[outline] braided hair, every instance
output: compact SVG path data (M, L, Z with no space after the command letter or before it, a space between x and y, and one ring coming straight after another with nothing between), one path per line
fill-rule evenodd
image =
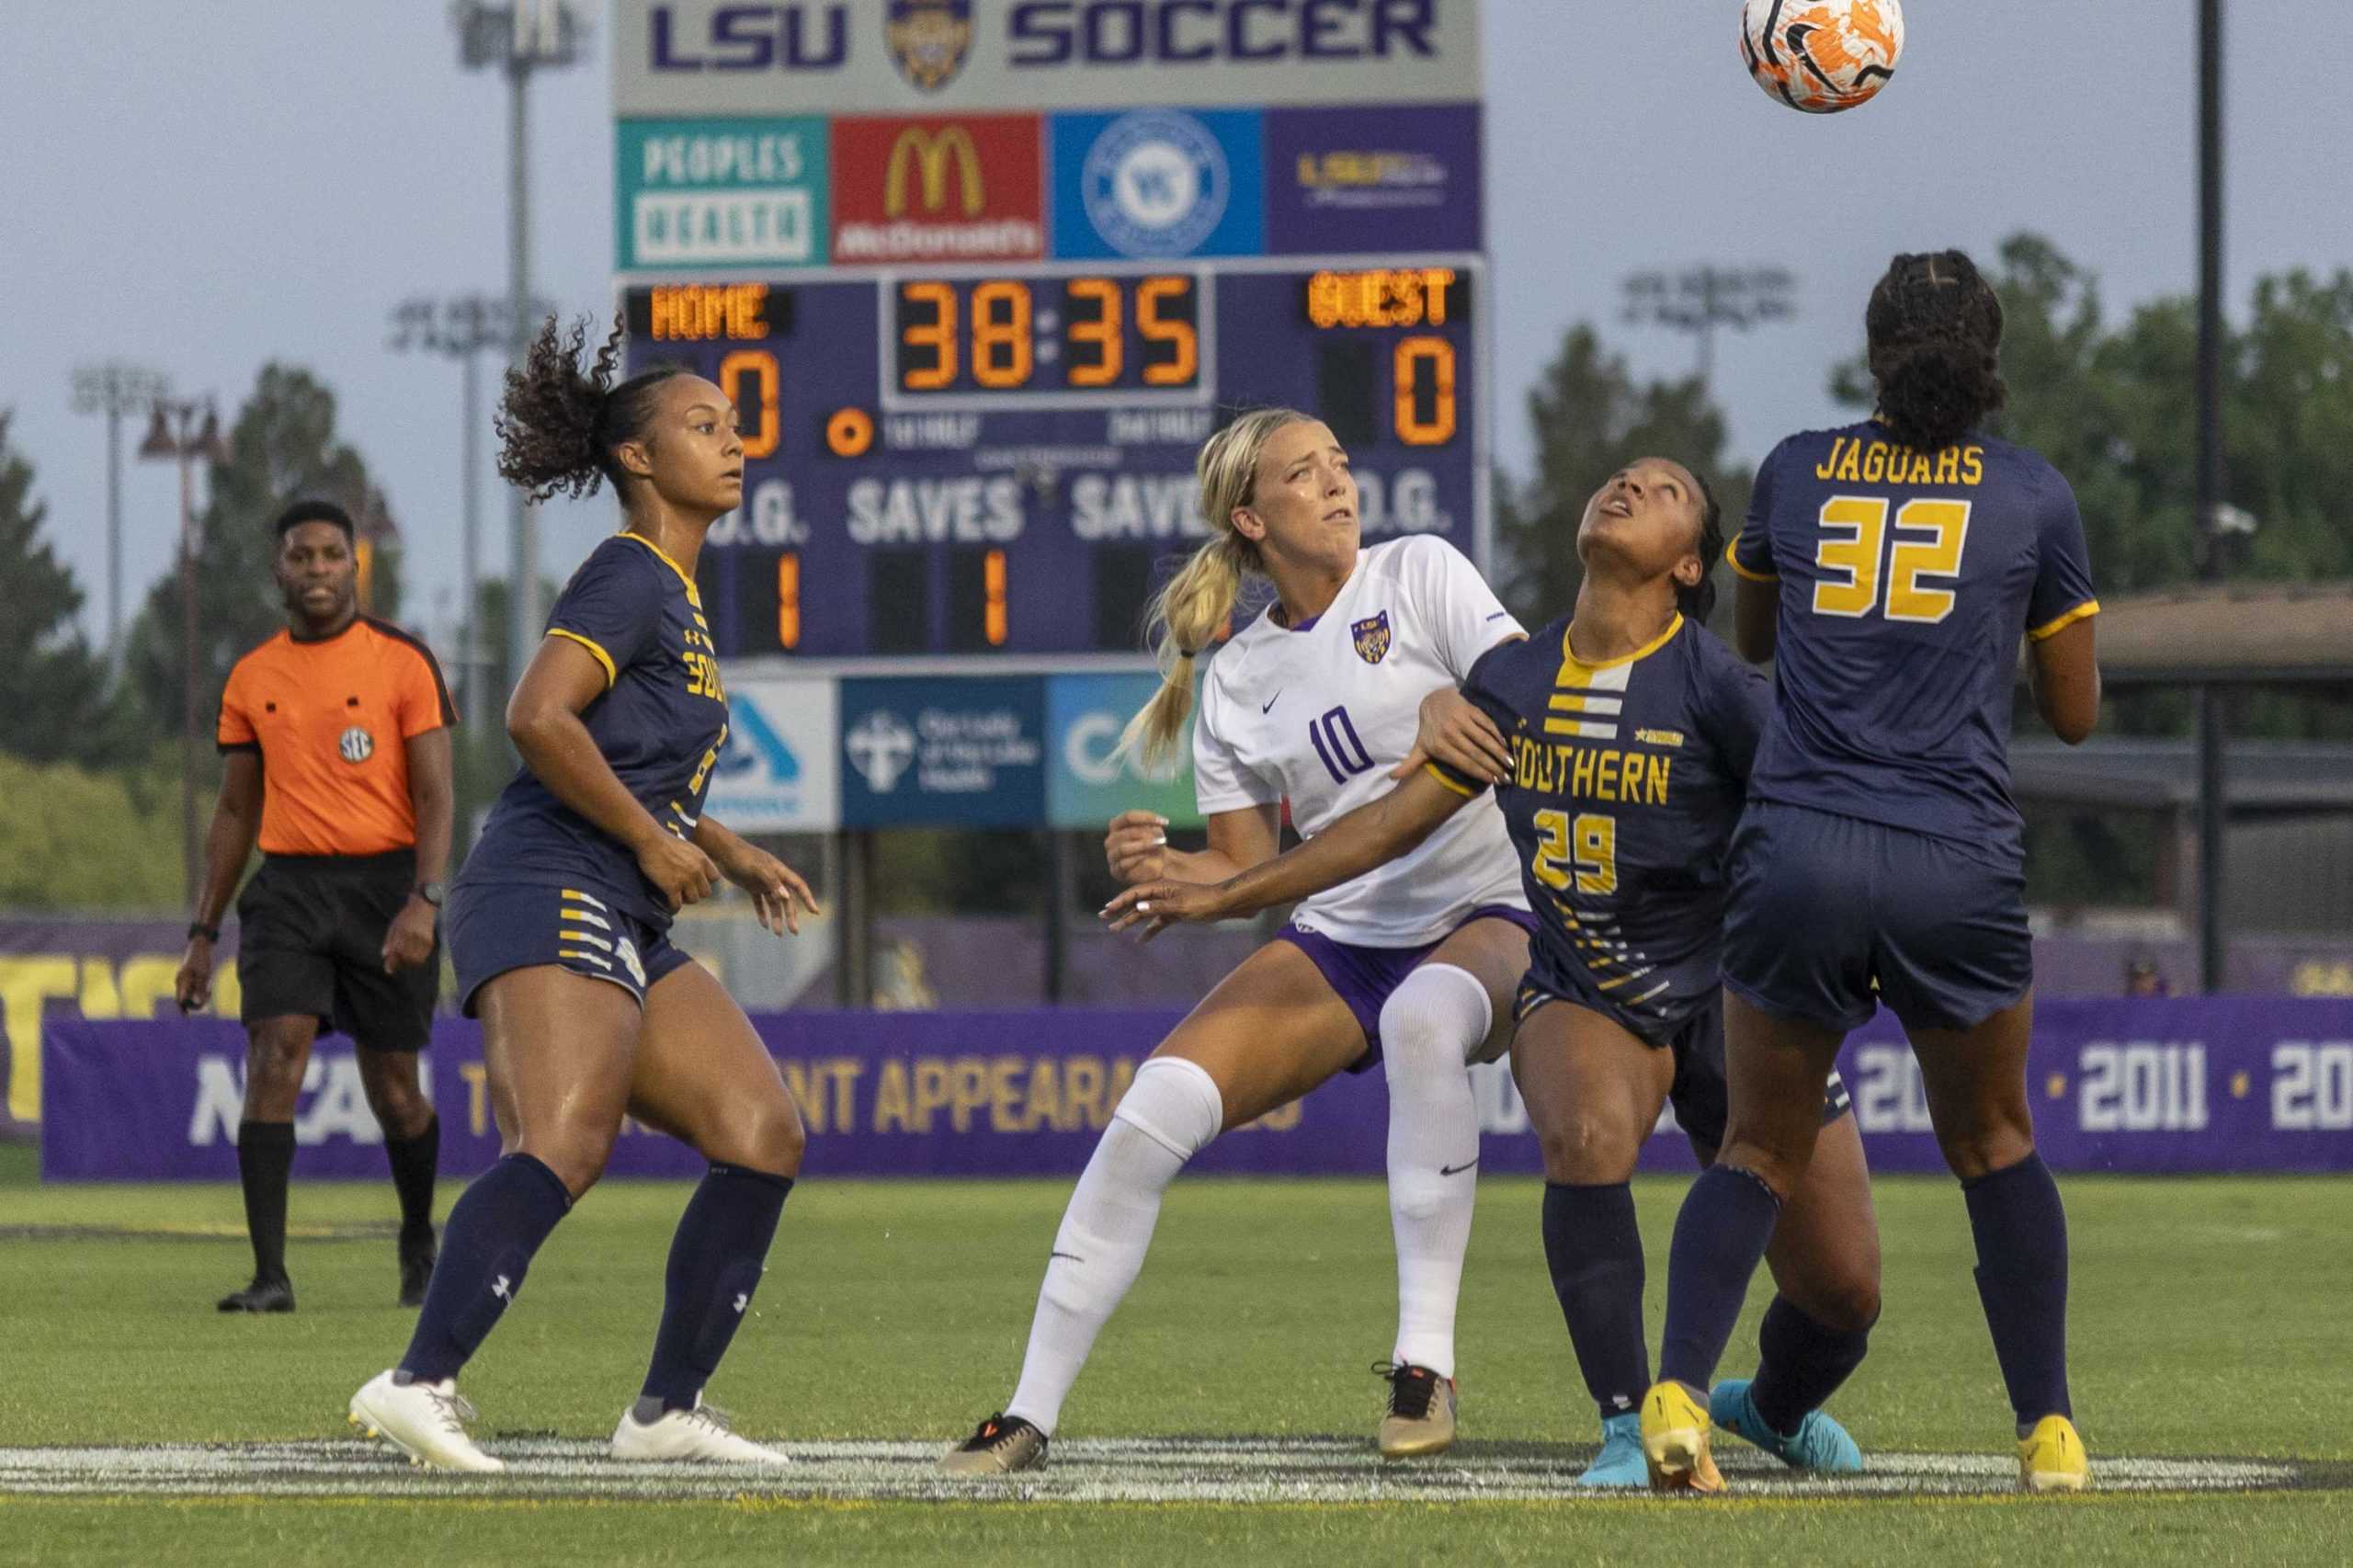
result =
M531 343L522 367L506 371L504 396L494 424L502 444L498 462L500 476L528 492L532 501L545 500L561 492L577 499L592 493L606 479L620 493L628 477L614 453L620 445L642 437L649 422L659 384L687 370L678 364L660 364L614 386L612 380L624 335L624 320L617 315L611 333L588 367L583 364L588 320L583 316L566 331L550 315Z
M1965 253L1949 251L1897 255L1872 291L1866 313L1870 368L1878 383L1880 417L1899 442L1918 451L1935 451L1948 446L2005 405L2006 390L1997 369L2004 314L1998 297Z
M1695 551L1702 563L1702 572L1696 584L1676 585L1677 607L1686 619L1703 625L1709 620L1718 596L1714 573L1725 551L1722 505L1704 475L1692 469L1690 473L1698 488L1697 501L1700 510L1700 529Z

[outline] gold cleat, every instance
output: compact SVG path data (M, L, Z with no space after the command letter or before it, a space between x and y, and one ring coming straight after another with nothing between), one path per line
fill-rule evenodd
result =
M2067 1416L2052 1414L2042 1418L2018 1445L2021 1489L2031 1494L2084 1492L2091 1485L2088 1460L2078 1433Z
M1711 1456L1711 1422L1706 1403L1677 1382L1663 1381L1653 1386L1643 1399L1640 1415L1641 1436L1651 1487L1657 1491L1722 1492L1724 1483Z
M983 1421L969 1438L944 1453L938 1464L944 1474L966 1477L986 1477L1043 1468L1050 1441L1048 1436L1027 1419L997 1414Z
M1381 1459L1389 1460L1436 1456L1450 1448L1456 1437L1458 1397L1455 1381L1417 1364L1377 1363L1372 1369L1392 1385L1388 1406L1379 1427L1378 1443Z

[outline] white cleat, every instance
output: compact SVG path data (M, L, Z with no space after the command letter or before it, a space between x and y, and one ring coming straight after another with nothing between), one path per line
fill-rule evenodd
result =
M466 1431L464 1424L476 1418L475 1407L457 1393L454 1378L436 1384L422 1381L398 1384L389 1369L369 1381L349 1401L348 1420L369 1437L381 1437L408 1456L413 1464L460 1471L495 1472L506 1470L504 1462L479 1449Z
M699 1401L693 1409L666 1412L649 1424L641 1423L634 1409L623 1415L612 1437L611 1453L616 1460L630 1461L694 1461L779 1467L791 1464L791 1458L783 1451L751 1441L734 1433L726 1413Z

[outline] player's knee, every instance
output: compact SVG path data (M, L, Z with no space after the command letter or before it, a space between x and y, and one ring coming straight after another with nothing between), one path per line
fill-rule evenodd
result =
M1493 1021L1493 1007L1483 985L1467 971L1449 963L1426 963L1410 973L1383 1004L1378 1021L1386 1074L1459 1068L1485 1039Z
M246 1060L246 1099L248 1111L286 1109L290 1115L291 1102L299 1096L310 1052L310 1037L294 1031L262 1028L250 1034Z
M619 1131L617 1127L601 1132L589 1128L563 1128L546 1137L525 1137L519 1147L506 1152L528 1153L552 1171L576 1200L601 1178Z
M753 1167L774 1175L797 1177L805 1149L805 1132L796 1107L789 1096L779 1094L769 1103L761 1104L749 1119L743 1134Z
M1715 1164L1744 1170L1762 1182L1785 1204L1805 1173L1812 1150L1795 1151L1779 1147L1768 1141L1748 1136L1736 1125L1729 1129Z
M1857 1267L1840 1271L1836 1277L1816 1283L1803 1304L1808 1313L1827 1327L1842 1333L1861 1333L1870 1330L1879 1319L1881 1304L1876 1267Z
M1940 1149L1952 1174L1961 1180L1969 1181L2017 1164L2032 1153L2034 1146L2030 1125L2017 1125L2001 1120L1989 1125L1947 1132L1939 1128L1938 1134Z
M1629 1179L1637 1163L1642 1135L1624 1125L1624 1118L1614 1118L1597 1110L1580 1109L1537 1129L1547 1181L1558 1185L1609 1185Z

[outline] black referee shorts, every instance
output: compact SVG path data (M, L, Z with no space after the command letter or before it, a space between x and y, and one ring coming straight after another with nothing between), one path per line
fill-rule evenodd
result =
M381 949L389 926L415 887L414 851L399 850L369 857L269 856L238 898L241 1018L247 1026L269 1017L313 1015L323 1033L341 1030L367 1049L416 1052L428 1041L440 971L439 940L426 963L388 975L384 971Z

